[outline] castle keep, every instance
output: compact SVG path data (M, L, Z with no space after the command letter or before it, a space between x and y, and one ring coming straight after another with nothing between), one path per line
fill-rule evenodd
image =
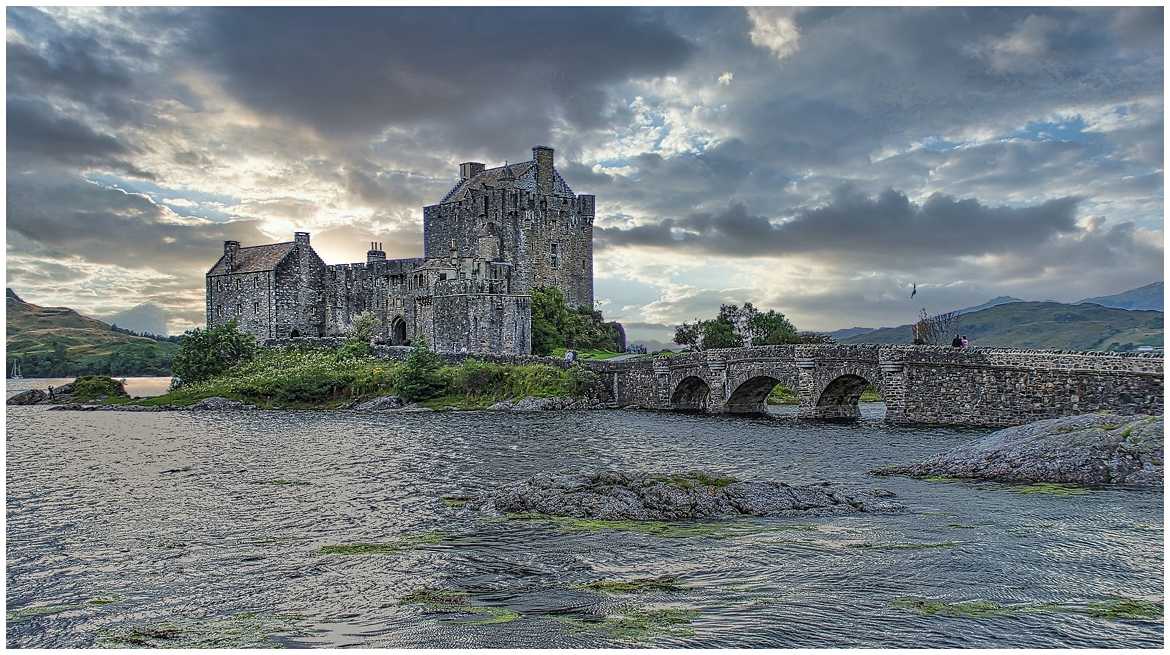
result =
M225 241L223 255L206 275L206 311L209 328L235 319L241 328L261 339L345 335L358 315L369 310L376 316L383 341L400 346L422 338L438 352L531 353L531 293L534 288L555 287L563 293L569 307L593 307L593 261L592 242L595 196L575 194L554 166L554 149L537 145L531 161L487 169L481 162L460 164L460 181L436 204L423 208L424 250L422 258L387 259L380 243L372 243L365 262L327 265L310 246L310 234L298 231L291 242L245 247L234 241Z

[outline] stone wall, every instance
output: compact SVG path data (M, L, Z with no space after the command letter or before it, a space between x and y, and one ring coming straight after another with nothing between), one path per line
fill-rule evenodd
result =
M208 327L216 327L235 319L241 329L261 338L274 336L275 309L274 278L272 271L209 276L205 279Z
M295 334L302 336L321 336L324 326L325 264L310 246L308 233L296 233L296 250L293 255L276 267L274 289L275 320L272 334L279 336Z

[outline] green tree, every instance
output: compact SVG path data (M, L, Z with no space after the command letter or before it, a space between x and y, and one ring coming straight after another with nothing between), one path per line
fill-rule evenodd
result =
M425 400L442 394L446 385L441 369L444 363L443 359L429 349L424 339L419 338L396 377L395 388L399 395L409 401Z
M705 350L717 348L727 348L738 347L742 345L741 339L735 332L731 322L723 318L703 322L702 341L702 348Z
M694 349L701 349L702 345L703 321L696 319L694 323L683 323L676 326L674 339L674 343Z
M561 291L556 288L539 288L532 291L532 325L533 353L541 355L548 355L558 348L594 349L616 351L618 336L613 326L605 322L602 312L584 307L568 308Z
M786 344L798 342L798 333L794 325L783 314L770 309L766 314L757 312L750 317L748 324L751 337L751 346Z
M254 335L239 330L236 322L233 320L223 325L205 329L197 328L186 333L178 351L175 355L172 364L172 372L185 382L194 382L208 379L219 375L238 363L249 361L255 356L258 348Z

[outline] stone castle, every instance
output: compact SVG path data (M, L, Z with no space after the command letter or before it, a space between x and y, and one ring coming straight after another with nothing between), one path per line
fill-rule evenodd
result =
M225 241L223 255L206 275L206 315L209 328L233 320L260 340L293 337L321 337L347 334L358 314L371 311L377 318L381 340L394 345L406 345L423 338L437 352L532 353L532 289L547 287L560 289L569 307L593 307L593 228L595 196L575 194L554 166L554 149L537 145L530 161L486 169L483 163L471 162L460 164L460 181L437 203L423 208L424 250L422 258L387 259L380 243L372 243L365 262L327 265L310 246L310 234L298 231L291 242L244 247L235 241Z

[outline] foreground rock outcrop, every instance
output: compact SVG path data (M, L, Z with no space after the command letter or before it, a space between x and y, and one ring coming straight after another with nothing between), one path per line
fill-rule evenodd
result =
M941 476L1013 483L1066 483L1090 486L1112 484L1158 487L1163 486L1163 416L1130 416L1101 413L1049 419L997 431L977 440L915 464L887 467L872 472L879 475Z
M609 471L601 473L580 475L539 475L504 487L494 494L471 499L464 507L498 514L531 513L553 516L610 520L651 520L666 521L754 516L801 516L864 512L883 512L903 509L903 505L884 499L894 495L887 491L847 491L824 483L815 485L789 485L781 482L758 480L744 481L697 472L674 475L659 475Z

